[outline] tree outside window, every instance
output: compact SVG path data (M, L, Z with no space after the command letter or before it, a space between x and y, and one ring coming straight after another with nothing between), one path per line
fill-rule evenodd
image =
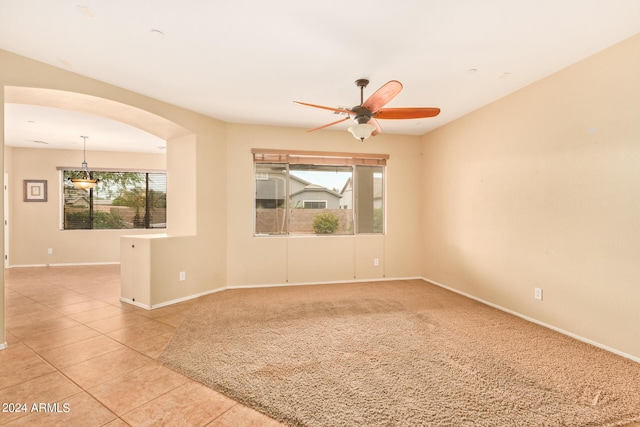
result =
M75 189L68 179L77 176L78 171L64 170L63 174L64 214L63 228L67 230L72 229L120 229L143 228L166 228L166 173L126 172L104 172L96 171L92 172L93 178L98 179L98 184L91 190Z

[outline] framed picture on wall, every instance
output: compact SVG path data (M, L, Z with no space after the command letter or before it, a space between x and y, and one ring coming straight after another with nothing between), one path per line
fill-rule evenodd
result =
M23 193L25 202L47 202L47 180L23 180Z

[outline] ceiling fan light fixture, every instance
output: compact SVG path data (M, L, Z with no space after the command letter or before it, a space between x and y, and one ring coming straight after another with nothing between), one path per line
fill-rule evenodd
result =
M372 132L377 128L373 125L368 123L362 123L349 127L348 130L356 139L363 141L371 136Z

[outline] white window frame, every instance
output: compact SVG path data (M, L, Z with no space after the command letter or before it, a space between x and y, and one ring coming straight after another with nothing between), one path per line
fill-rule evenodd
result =
M387 174L386 168L387 160L391 157L387 154L351 153L272 149L252 148L254 166L253 170L254 176L254 198L256 193L256 181L261 179L263 175L256 176L256 168L258 164L283 164L287 175L289 171L289 165L295 164L345 166L353 166L354 172L352 176L354 192L355 197L357 182L355 171L357 166L374 166L381 167L383 171L382 190L382 198L383 202L381 232L358 231L358 211L357 204L354 198L353 218L354 235L363 235L368 234L383 235L387 234L387 198L386 194ZM256 209L254 200L253 231L254 237L271 236L293 236L288 230L288 218L286 222L287 227L284 233L256 233ZM289 198L289 179L286 178L286 197ZM303 205L308 200L303 200Z

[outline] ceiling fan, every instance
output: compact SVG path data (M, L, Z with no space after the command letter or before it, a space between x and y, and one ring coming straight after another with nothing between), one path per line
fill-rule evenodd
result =
M354 137L363 141L370 136L374 136L381 133L381 128L376 119L410 119L425 118L437 116L440 112L440 108L382 108L402 90L403 86L399 81L393 80L386 83L375 92L365 102L363 92L369 83L368 79L359 79L354 82L360 88L361 96L361 100L360 104L351 108L337 108L295 101L294 102L298 104L329 110L334 112L347 114L348 116L339 120L308 130L308 133L329 127L353 118L357 124L348 128Z

